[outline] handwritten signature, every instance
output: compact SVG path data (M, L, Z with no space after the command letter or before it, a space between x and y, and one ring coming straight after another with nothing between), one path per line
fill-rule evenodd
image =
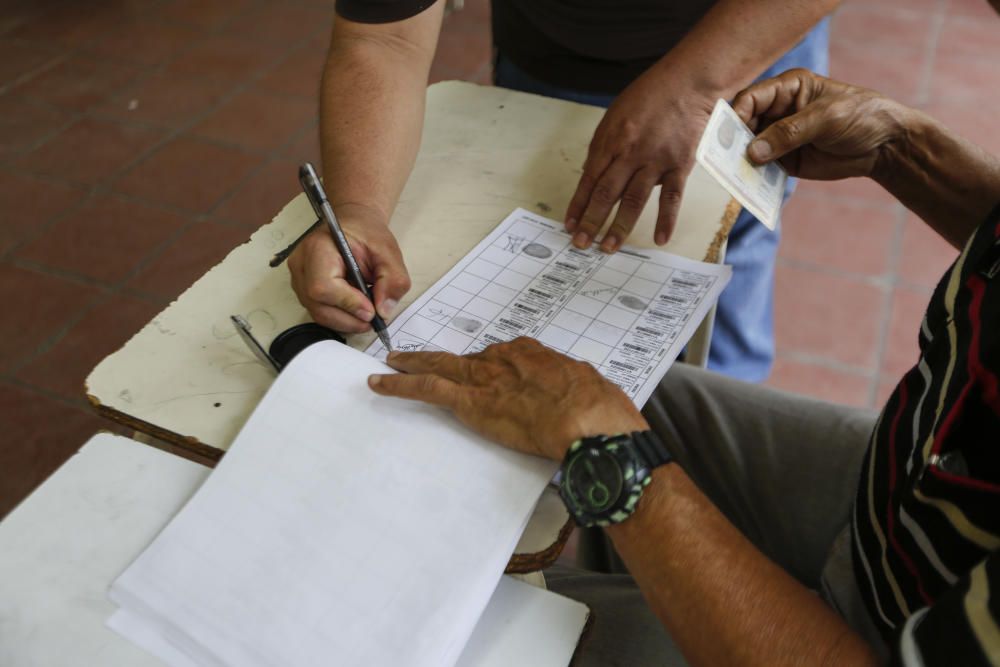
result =
M508 234L506 237L506 246L504 250L511 253L516 254L520 252L522 246L526 240L526 237Z
M610 287L596 289L584 290L580 292L581 295L591 297L597 297L616 292L618 288Z
M440 323L446 323L451 319L452 313L448 312L441 308L435 307L429 307L427 313L428 318Z

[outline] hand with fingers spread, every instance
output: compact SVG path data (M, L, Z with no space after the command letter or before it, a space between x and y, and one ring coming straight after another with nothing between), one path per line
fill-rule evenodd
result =
M774 78L754 84L737 95L733 103L734 110L758 135L748 148L748 157L758 164L778 159L791 175L809 179L830 180L873 175L886 150L905 135L906 119L911 110L874 91L828 79L803 69L792 69Z
M716 100L710 95L703 95L692 86L685 84L668 69L655 65L626 88L609 108L594 134L580 180L566 213L566 230L574 234L574 245L582 248L590 245L603 227L615 204L619 204L614 220L601 241L601 250L615 252L630 234L655 186L662 185L654 239L660 246L668 241L675 226L685 184L694 163L697 145Z
M584 436L630 432L649 428L637 408L619 388L601 376L593 367L553 351L532 339L520 338L508 343L496 344L477 354L461 356L443 352L391 353L387 363L401 374L374 375L369 378L369 386L379 394L423 401L448 408L467 426L489 438L519 451L560 461L572 442Z
M338 219L364 276L373 286L374 305L346 278L344 263L326 227L320 227L304 239L289 258L288 263L293 290L316 322L340 332L353 333L368 331L376 308L383 319L389 320L400 300L410 288L410 280L398 245L387 224L372 211L361 207L337 207Z

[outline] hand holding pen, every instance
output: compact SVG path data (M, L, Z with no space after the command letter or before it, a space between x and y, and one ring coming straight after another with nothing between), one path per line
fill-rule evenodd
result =
M383 321L391 316L398 302L410 288L410 282L398 246L385 221L376 210L361 205L346 204L338 206L333 218L338 220L361 275L364 290L355 286L348 265L333 241L333 233L327 223L298 242L288 262L293 287L299 299L316 322L335 330L349 333L369 330L377 313ZM317 203L327 196L313 190L311 198L317 200L314 209L319 214L323 208ZM370 290L367 283L374 283ZM322 185L316 177L315 183Z

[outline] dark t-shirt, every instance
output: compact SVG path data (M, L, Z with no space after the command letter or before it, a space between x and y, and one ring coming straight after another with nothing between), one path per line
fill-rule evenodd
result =
M713 4L712 0L492 0L494 46L507 58L529 74L545 82L587 92L616 94L676 44ZM371 23L393 22L414 16L433 4L433 0L335 0L338 14L352 20Z

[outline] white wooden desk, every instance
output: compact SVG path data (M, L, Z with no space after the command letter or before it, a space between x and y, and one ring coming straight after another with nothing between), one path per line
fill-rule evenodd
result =
M268 260L311 224L315 217L303 194L206 274L119 350L102 361L87 379L88 398L101 414L205 459L219 460L271 383L273 376L247 349L230 324L230 315L241 314L252 324L254 335L267 347L279 332L309 319L291 291L286 268L269 269ZM603 114L602 109L491 87L449 81L429 88L422 148L392 222L414 284L403 307L435 282L517 206L559 218L574 192L593 130ZM715 261L738 211L727 194L711 177L697 167L689 179L676 230L666 250L692 259ZM572 529L567 512L554 494L547 494L534 515L512 563L515 571L533 571L553 561ZM652 245L656 192L629 241L635 245ZM371 334L353 337L348 343L360 349L373 339Z
M209 468L123 438L108 435L88 444L0 523L0 665L15 667L54 667L75 665L149 667L163 664L103 626L116 607L106 598L109 585L152 540L208 476Z
M88 397L101 414L207 458L219 459L271 382L272 376L249 352L231 326L229 315L240 314L250 320L254 333L265 346L280 332L309 318L291 292L286 268L269 269L266 262L315 219L303 195L299 197L196 283L117 352L104 359L87 380ZM429 88L424 135L419 156L392 223L414 283L403 307L436 281L513 209L519 206L558 218L562 215L574 190L594 127L604 110L503 89L449 81ZM713 261L737 212L726 192L698 168L688 182L678 226L666 250L694 259ZM656 193L629 241L638 245L652 245ZM349 343L359 348L371 339L371 335L354 337Z
M0 665L7 667L150 667L163 664L104 626L116 607L106 598L109 586L170 521L210 474L207 467L118 436L103 433L87 444L0 523Z

